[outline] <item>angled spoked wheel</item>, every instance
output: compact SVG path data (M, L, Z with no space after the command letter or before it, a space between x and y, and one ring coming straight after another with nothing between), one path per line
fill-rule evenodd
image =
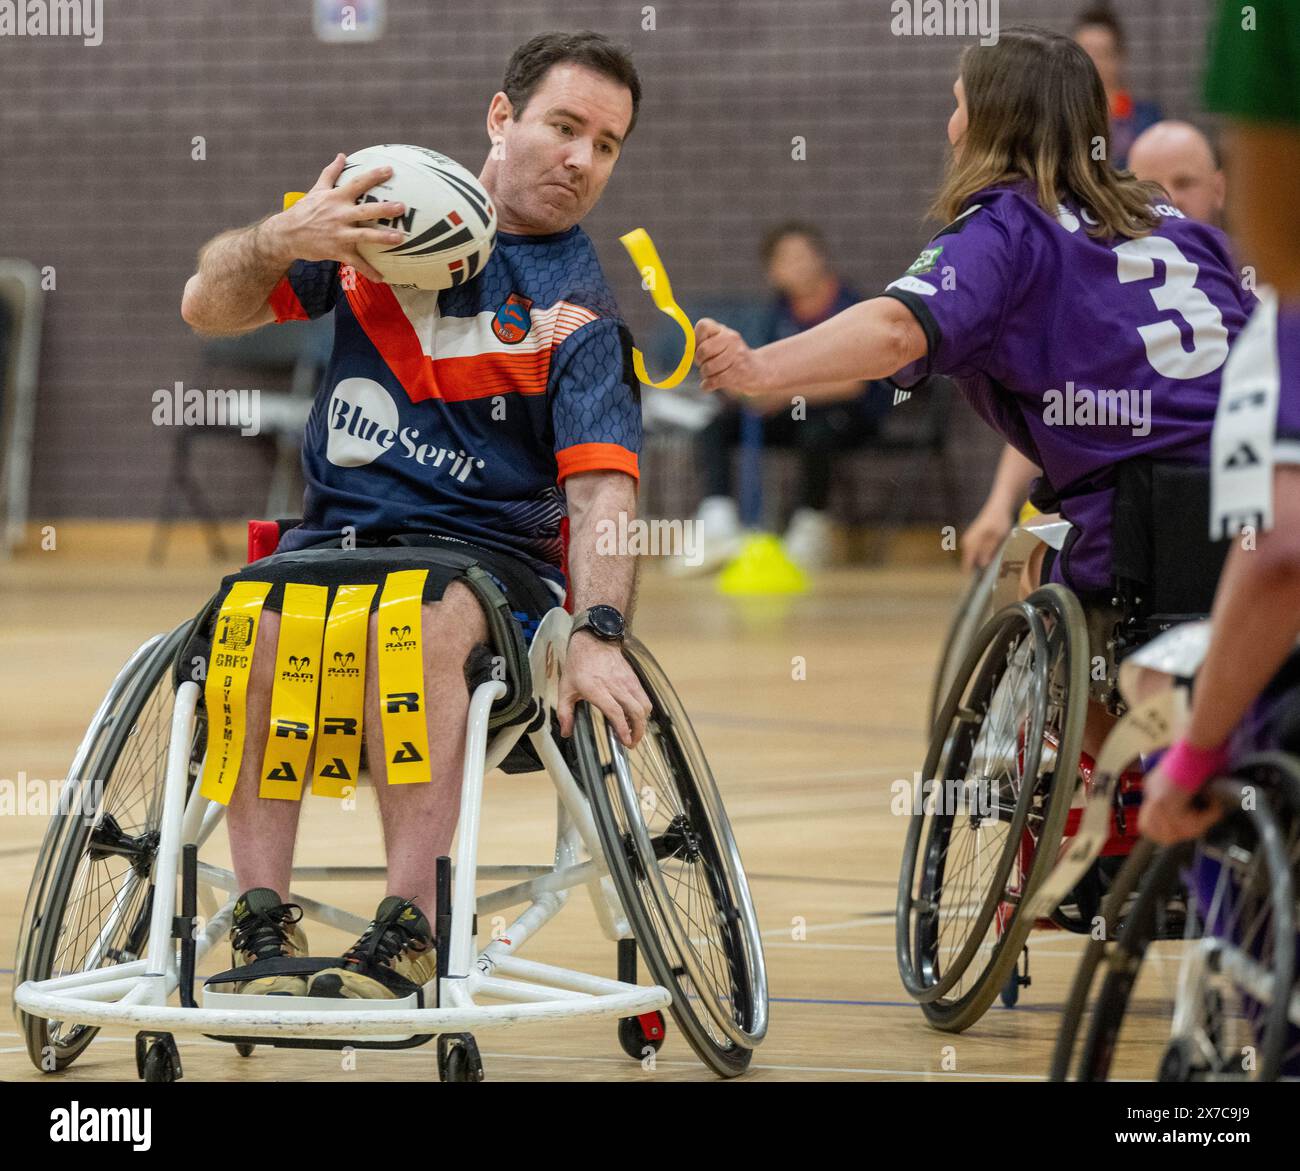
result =
M646 733L634 750L625 749L597 710L579 703L574 737L580 779L589 797L611 876L652 979L672 993L671 1011L681 1031L701 1059L722 1077L743 1073L767 1030L768 1004L766 975L758 926L740 856L715 783L689 719L661 668L640 642L629 637L625 654L654 705Z
M1066 1080L1076 1056L1076 1047L1086 1033L1088 1014L1095 987L1104 976L1109 955L1115 948L1123 923L1132 916L1135 892L1152 865L1158 849L1150 842L1142 838L1131 852L1111 885L1102 908L1102 930L1092 935L1075 972L1054 1047L1049 1079L1056 1081Z
M929 706L929 726L933 728L956 675L966 658L974 639L990 617L991 601L996 583L1000 558L995 556L985 568L973 574L952 616L932 685Z
M1069 1075L1075 1038L1087 1028L1074 1073L1080 1081L1138 1074L1166 1081L1272 1080L1296 1073L1300 1032L1289 1014L1295 984L1296 870L1300 857L1300 766L1292 757L1269 752L1243 762L1230 779L1213 786L1222 804L1233 811L1202 840L1159 852L1149 866L1112 946L1095 942L1085 954L1073 988L1053 1060L1052 1077L1059 1080ZM1162 914L1186 898L1186 934L1178 956L1159 948ZM1131 1054L1147 1052L1153 1039L1168 1040L1157 1067L1133 1070ZM1089 1012L1085 1000L1099 973L1101 983ZM1106 907L1109 926L1118 901ZM1136 850L1130 865L1142 865Z
M1102 912L1103 930L1089 941L1076 971L1053 1052L1050 1079L1060 1081L1070 1077L1073 1063L1078 1080L1105 1081L1114 1073L1129 1077L1136 1071L1114 1064L1118 1050L1149 1051L1152 1041L1167 1031L1172 1008L1177 956L1150 952L1153 942L1170 937L1163 928L1170 915L1170 908L1184 897L1183 875L1192 857L1191 845L1161 851L1144 839L1130 854L1112 886ZM1125 1020L1141 980L1140 1009ZM1187 934L1196 933L1194 917L1182 915Z
M1300 1023L1294 1001L1296 981L1297 873L1300 868L1300 761L1281 753L1264 753L1241 762L1229 780L1215 785L1221 801L1235 811L1199 844L1189 874L1190 895L1203 926L1203 937L1186 949L1177 982L1171 1039L1158 1072L1159 1080L1192 1081L1276 1080L1300 1074Z
M905 988L917 1000L930 1023L943 1031L962 1031L980 1018L1005 986L1033 924L1020 908L1055 865L1075 785L1088 696L1088 639L1081 608L1072 593L1052 584L996 614L976 637L939 713L923 775L932 788L910 818L900 877L896 920L898 966Z
M15 983L47 979L112 966L142 957L147 941L153 893L152 868L159 840L165 771L174 702L172 661L189 628L188 623L142 647L118 676L90 726L70 773L68 790L47 831L25 907L15 967ZM65 1069L84 1051L99 1030L89 1025L34 1017L18 1011L28 1051L35 1067L49 1073ZM192 775L202 754L203 725L196 726Z

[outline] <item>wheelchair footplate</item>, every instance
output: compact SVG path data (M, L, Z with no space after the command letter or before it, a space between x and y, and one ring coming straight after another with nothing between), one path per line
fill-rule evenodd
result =
M219 987L274 976L309 976L340 964L340 956L327 957L276 957L220 972L205 979L201 995L201 1006L205 1009L240 1010L257 1009L273 1016L278 1012L301 1011L356 1014L359 1007L372 1008L377 1014L381 1010L411 1010L425 1008L423 989L416 987L406 995L383 1000L361 1001L355 998L339 998L256 994L218 991ZM228 1043L303 1049L340 1049L344 1048L395 1049L414 1048L433 1040L434 1034L414 1035L377 1033L373 1035L332 1037L250 1036L203 1034L210 1039Z

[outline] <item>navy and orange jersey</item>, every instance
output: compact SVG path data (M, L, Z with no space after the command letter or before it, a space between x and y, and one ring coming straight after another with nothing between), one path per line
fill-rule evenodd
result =
M613 469L637 478L642 429L638 381L633 371L631 336L605 280L590 238L577 225L565 232L535 237L499 232L490 261L476 278L440 293L374 283L337 262L295 262L270 298L278 322L335 313L334 347L305 431L303 456L306 487L303 524L285 533L278 549L294 550L352 529L359 540L403 532L433 532L515 555L545 577L563 587L562 520L567 515L562 483L573 473Z

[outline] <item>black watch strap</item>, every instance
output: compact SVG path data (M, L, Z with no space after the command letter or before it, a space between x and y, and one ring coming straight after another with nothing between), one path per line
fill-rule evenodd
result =
M595 605L579 612L574 615L571 635L586 630L600 640L613 643L622 643L625 633L626 625L623 615L614 607L606 605Z

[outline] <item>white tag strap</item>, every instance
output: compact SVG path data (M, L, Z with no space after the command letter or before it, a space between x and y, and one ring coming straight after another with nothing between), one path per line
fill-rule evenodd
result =
M1269 530L1273 523L1272 477L1274 440L1280 390L1279 359L1277 341L1277 300L1271 288L1260 289L1260 304L1234 344L1224 369L1220 398L1212 435L1212 481L1210 539L1233 538L1243 526L1252 525L1260 532Z

